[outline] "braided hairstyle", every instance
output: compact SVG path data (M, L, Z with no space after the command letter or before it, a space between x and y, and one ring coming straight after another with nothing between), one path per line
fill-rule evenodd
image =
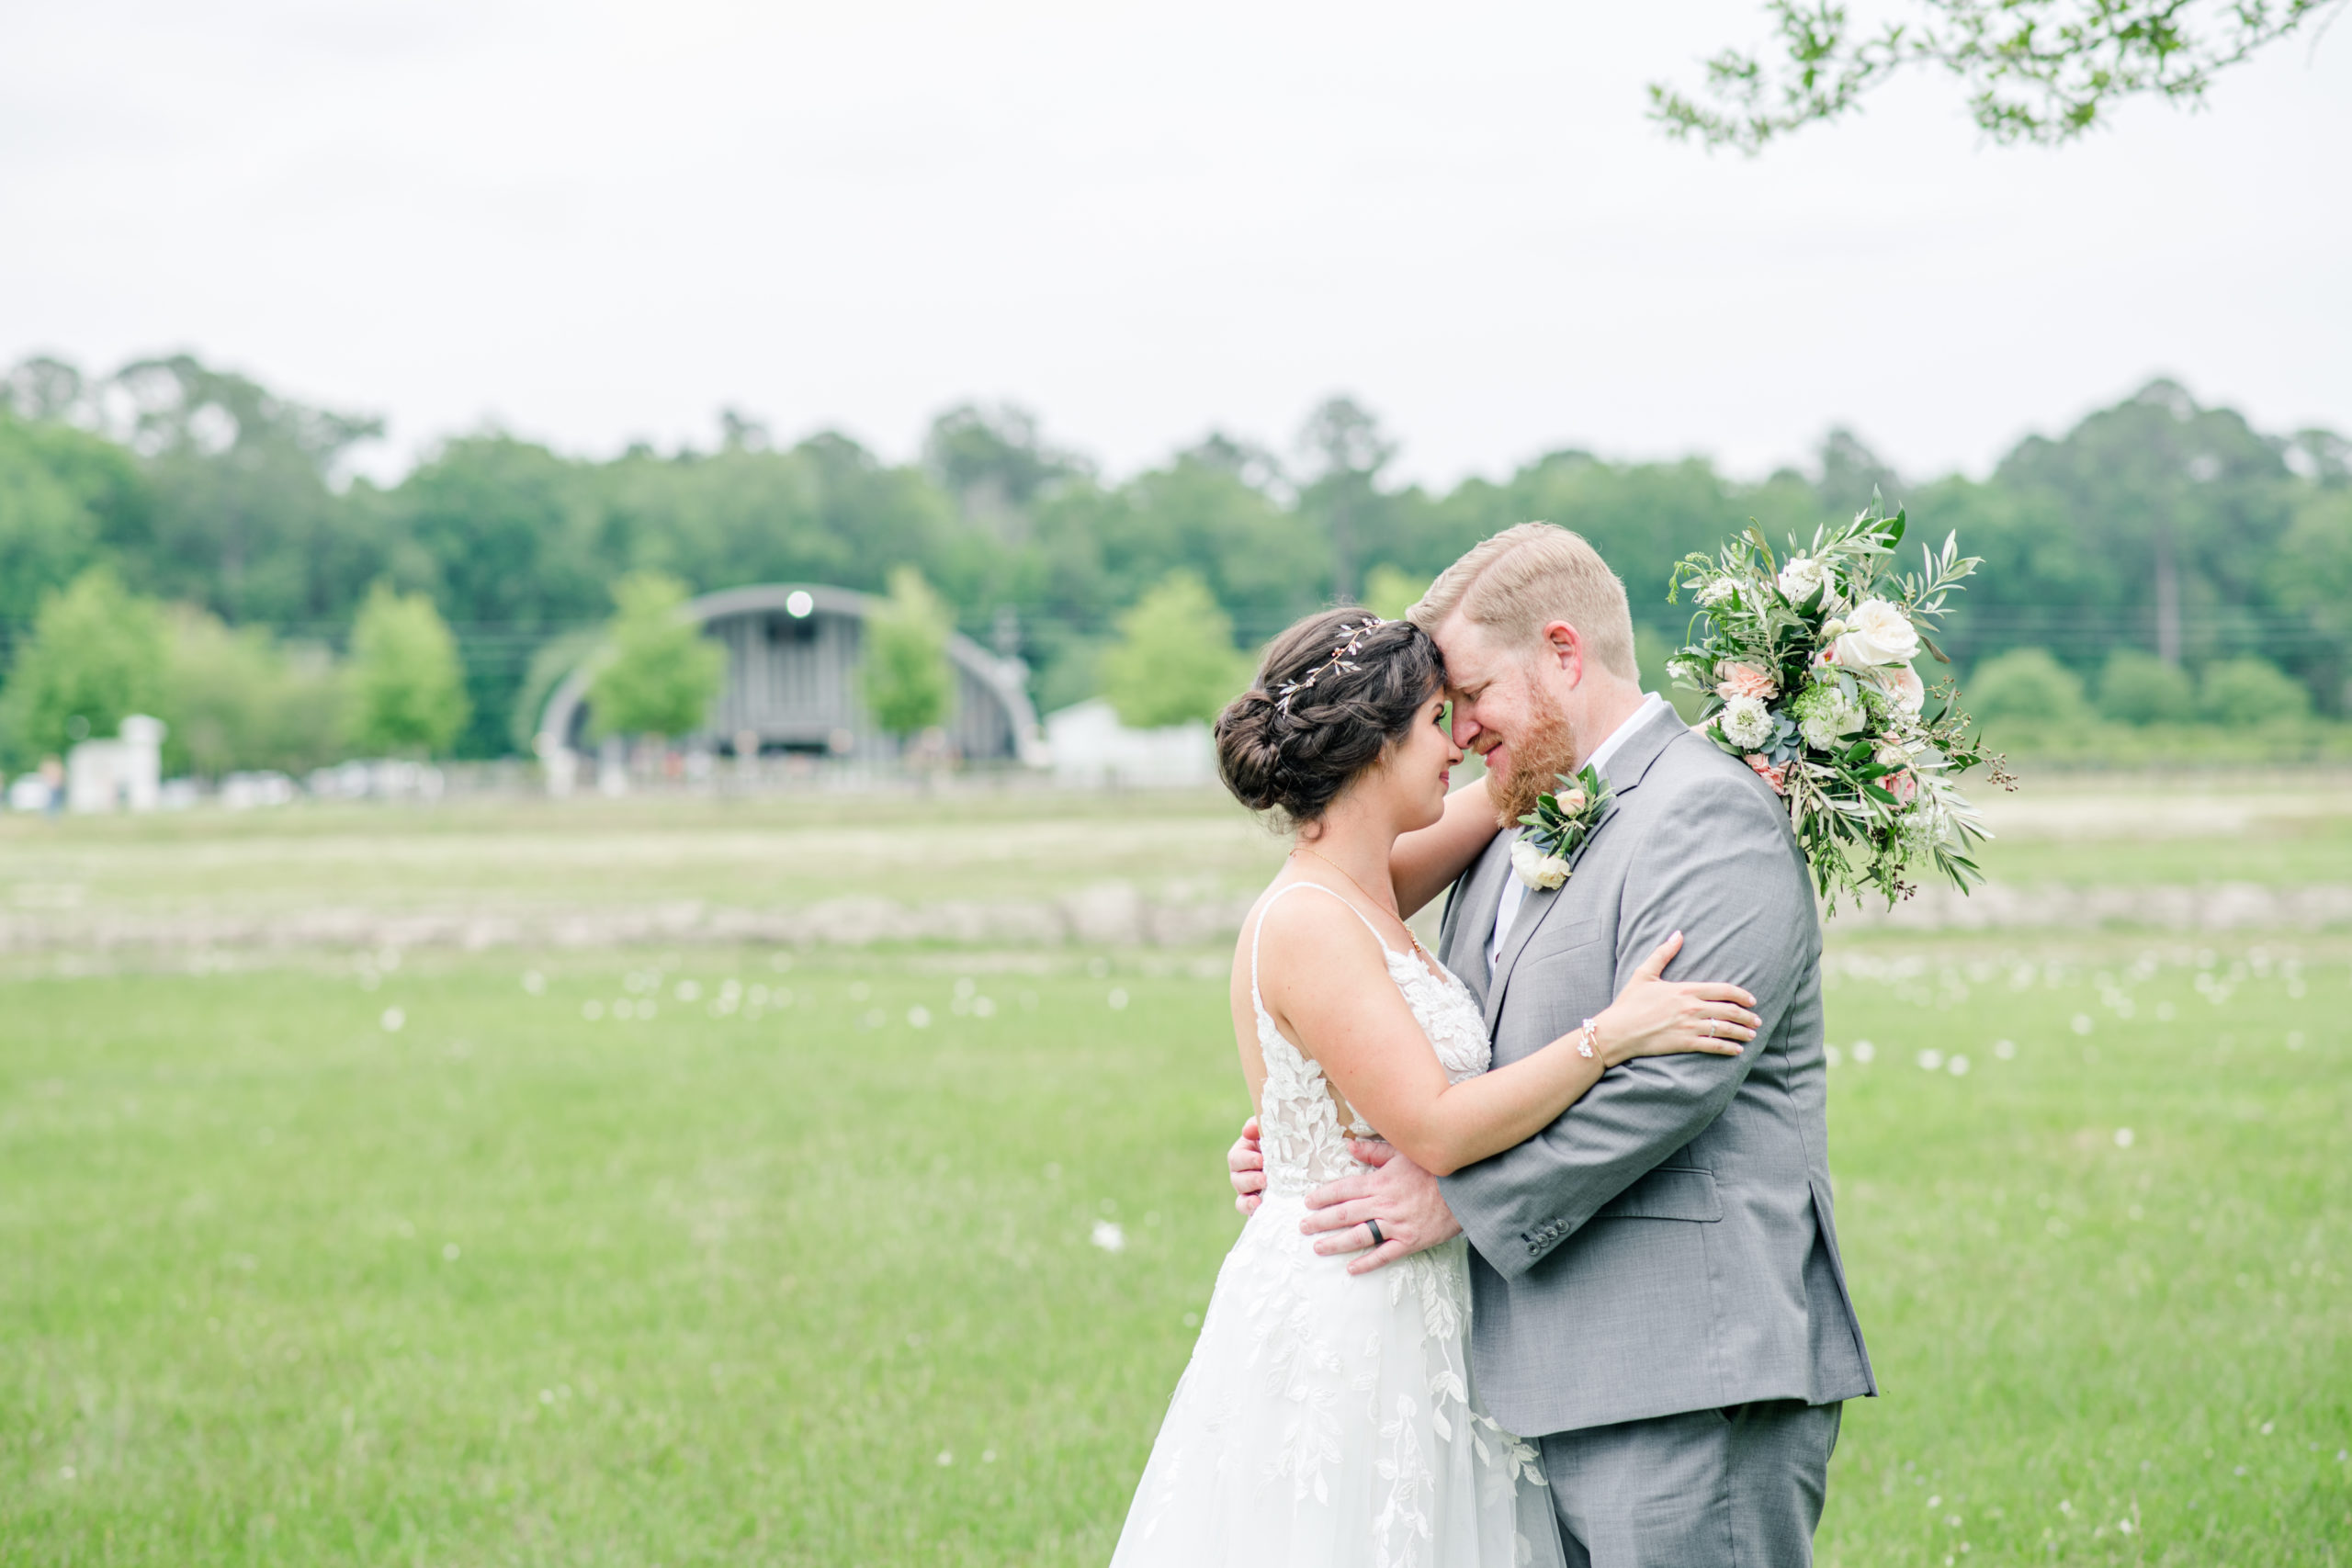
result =
M1408 621L1381 622L1361 608L1339 608L1312 615L1289 627L1271 643L1251 688L1225 707L1215 727L1220 774L1230 793L1253 810L1280 810L1294 826L1316 821L1359 773L1379 761L1412 725L1424 704L1445 684L1443 657L1426 631Z

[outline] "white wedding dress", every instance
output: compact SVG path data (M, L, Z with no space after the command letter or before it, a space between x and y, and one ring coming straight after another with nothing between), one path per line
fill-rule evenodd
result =
M1460 1237L1363 1277L1346 1272L1349 1257L1319 1257L1299 1227L1310 1187L1366 1168L1349 1155L1336 1101L1320 1069L1279 1032L1260 995L1253 932L1250 991L1265 1071L1260 1121L1267 1181L1263 1201L1224 1261L1190 1362L1171 1400L1113 1559L1114 1568L1510 1568L1561 1561L1550 1500L1533 1447L1503 1431L1479 1405L1465 1354L1470 1309L1464 1241ZM1491 1048L1478 1005L1457 977L1389 947L1375 928L1390 971L1453 1083L1487 1070ZM1303 881L1280 889L1267 904L1303 886L1339 898L1333 890Z

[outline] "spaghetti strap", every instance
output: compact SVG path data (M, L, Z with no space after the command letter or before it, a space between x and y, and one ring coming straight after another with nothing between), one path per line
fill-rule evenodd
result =
M1287 893L1301 887L1310 887L1326 894L1340 902L1360 919L1386 955L1395 956L1395 953L1382 936L1376 926L1351 902L1334 889L1314 882L1302 880L1286 885L1274 892L1260 909L1252 933L1250 958L1251 995L1254 1010L1263 1016L1264 1010L1259 983L1259 949L1263 921L1272 904Z

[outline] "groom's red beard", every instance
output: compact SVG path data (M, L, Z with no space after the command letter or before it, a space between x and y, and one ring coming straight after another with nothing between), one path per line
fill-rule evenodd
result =
M1520 818L1534 810L1538 797L1557 788L1557 777L1573 772L1577 752L1574 732L1566 715L1539 685L1531 692L1531 715L1526 734L1510 742L1511 767L1507 780L1489 779L1490 798L1496 809L1498 827L1507 830L1518 825Z

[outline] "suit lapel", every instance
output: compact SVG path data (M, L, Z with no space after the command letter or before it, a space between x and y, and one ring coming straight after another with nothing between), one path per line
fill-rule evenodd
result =
M1464 903L1458 919L1453 921L1453 942L1444 960L1484 1006L1492 979L1487 962L1487 946L1507 876L1511 874L1509 857L1510 833L1498 833L1464 877L1456 895Z
M1592 845L1622 813L1623 798L1634 791L1668 745L1688 729L1670 707L1642 724L1615 751L1602 773L1610 787L1610 796L1598 821L1570 857L1570 876L1558 889L1530 890L1498 955L1498 964L1480 997L1490 1035L1497 1025L1504 995L1517 961L1543 922L1577 886L1574 874Z

